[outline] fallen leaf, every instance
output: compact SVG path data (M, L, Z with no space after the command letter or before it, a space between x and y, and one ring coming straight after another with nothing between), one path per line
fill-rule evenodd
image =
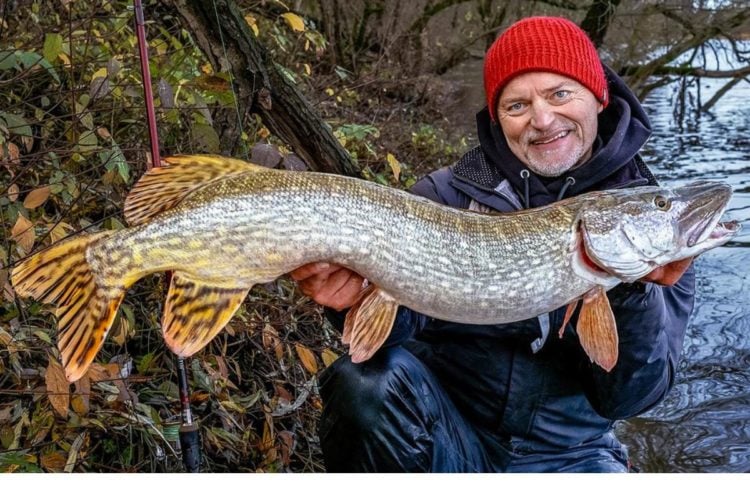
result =
M329 349L325 349L321 354L321 357L325 366L328 367L334 362L338 359L339 355Z
M68 410L70 399L70 385L65 376L63 368L58 361L49 355L49 363L46 371L45 378L47 393L50 402L54 410L65 419L68 414Z
M50 195L50 189L47 185L33 190L27 195L24 201L23 206L29 210L34 209L40 206L47 201Z
M19 214L17 221L11 231L11 239L17 242L20 247L27 253L30 252L33 246L35 238L35 233L33 229L33 224L27 219L23 215Z
M89 410L91 380L88 372L75 383L75 394L71 401L71 405L76 413L81 416L85 416Z
M60 222L56 223L47 225L51 242L52 244L62 239L75 229L71 225L64 222Z
M389 165L395 178L398 182L401 171L401 166L400 162L396 159L394 155L389 152L386 157L387 162Z
M296 14L289 12L280 15L284 19L290 28L294 31L301 32L305 32L305 26L304 21L301 17Z
M64 470L66 463L66 457L62 453L55 451L42 455L40 460L40 464L43 468L49 472L61 472Z
M84 443L86 435L86 431L77 436L70 448L67 460L64 469L64 471L69 473L73 471L77 462L79 453L81 448Z
M19 192L20 191L18 186L14 182L8 189L8 195L9 199L11 202L15 202L18 198Z
M312 374L316 374L318 370L317 362L315 356L312 351L305 347L296 343L295 348L304 368Z
M251 15L246 15L244 18L249 26L250 26L255 36L258 37L259 35L259 29L257 25L257 22L255 17Z

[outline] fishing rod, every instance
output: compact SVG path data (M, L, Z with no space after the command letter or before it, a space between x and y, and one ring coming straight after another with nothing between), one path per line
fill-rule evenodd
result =
M200 472L201 452L200 434L197 423L193 419L190 404L190 397L186 366L184 358L178 355L178 381L181 409L181 424L179 430L179 439L183 464L187 472ZM134 0L136 32L137 36L147 118L151 153L151 161L147 163L147 170L155 165L160 166L161 162L150 71L145 31L145 18L141 0Z

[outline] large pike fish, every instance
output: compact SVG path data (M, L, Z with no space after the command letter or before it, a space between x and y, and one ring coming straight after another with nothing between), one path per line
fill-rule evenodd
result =
M718 222L732 193L724 183L701 182L674 189L651 187L590 193L540 208L504 215L479 214L447 207L396 189L337 175L272 170L233 159L207 156L185 156L166 159L166 166L151 169L138 181L125 202L125 217L131 227L70 238L30 256L12 270L12 283L18 294L57 306L59 348L68 380L80 379L100 349L127 289L143 276L162 271L173 271L161 323L166 343L177 355L188 356L201 349L225 326L254 284L269 282L308 262L325 261L340 264L366 277L372 283L346 317L344 337L354 361L369 359L389 334L399 304L436 318L474 324L506 323L539 315L583 299L577 330L583 346L593 361L609 371L617 359L617 333L605 291L622 282L636 281L658 266L701 253L726 242L739 230L739 224Z

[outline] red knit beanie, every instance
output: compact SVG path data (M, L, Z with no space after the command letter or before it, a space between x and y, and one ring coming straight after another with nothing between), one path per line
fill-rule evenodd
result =
M484 82L487 101L492 120L497 121L496 113L497 101L504 86L513 78L523 73L535 71L552 72L571 77L587 87L606 108L609 99L607 83L603 68L595 47L583 30L567 19L556 17L531 17L516 22L501 34L486 53L484 65Z

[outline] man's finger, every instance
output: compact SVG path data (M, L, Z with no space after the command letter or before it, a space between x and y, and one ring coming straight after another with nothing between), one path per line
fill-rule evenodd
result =
M291 278L297 281L301 281L315 275L327 272L326 276L340 267L326 262L314 262L302 266L290 272Z

